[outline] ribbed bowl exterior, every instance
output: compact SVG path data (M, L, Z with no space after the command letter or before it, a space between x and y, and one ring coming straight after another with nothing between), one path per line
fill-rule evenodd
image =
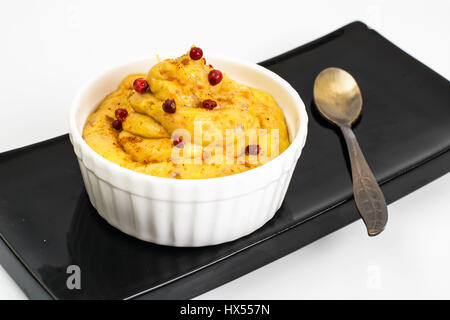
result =
M292 89L291 95L296 95L296 101L300 101L299 114L301 125L290 147L275 159L264 165L246 172L219 178L192 180L162 178L149 176L126 169L108 161L93 151L81 137L80 128L71 120L70 138L77 156L84 183L91 202L101 216L110 224L123 232L142 240L164 245L190 247L213 245L231 241L244 236L259 228L272 218L281 205L306 139L307 127L307 115L303 104L297 94L287 83L282 83ZM71 119L77 117L77 106L84 101L78 98L74 104Z
M296 162L292 161L283 167L287 169L275 180L249 193L230 198L207 201L203 201L202 192L194 189L182 189L174 185L167 192L174 200L161 200L140 196L116 187L96 175L94 171L89 169L84 165L83 161L79 159L79 164L88 195L92 204L103 218L113 226L126 233L142 240L164 245L194 247L218 244L236 239L246 235L259 228L272 218L281 205L287 190ZM178 192L188 193L189 201L176 201ZM231 180L227 187L237 189L241 187L238 181ZM220 194L223 186L214 193Z

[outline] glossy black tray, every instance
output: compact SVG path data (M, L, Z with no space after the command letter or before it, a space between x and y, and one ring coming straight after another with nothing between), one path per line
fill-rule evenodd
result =
M355 125L355 132L368 161L389 203L409 193L450 170L450 85L448 81L396 47L377 33L358 21L317 40L262 63L266 67L281 75L297 89L305 103L310 117L308 139L282 207L273 219L259 230L248 236L227 244L201 248L177 248L154 245L134 239L109 226L96 212L89 202L80 174L78 165L67 135L0 155L0 233L3 240L0 244L1 263L31 298L81 299L86 298L190 298L254 270L358 219L358 215L352 197L351 178L343 142L339 132L319 117L312 103L312 89L315 76L323 69L330 66L342 67L353 75L360 85L364 100L362 119ZM70 290L66 288L67 266L74 264L81 267L81 290ZM397 232L388 226L386 232ZM361 223L361 233L366 231Z

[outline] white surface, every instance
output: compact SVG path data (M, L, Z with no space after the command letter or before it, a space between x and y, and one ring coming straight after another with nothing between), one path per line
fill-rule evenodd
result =
M238 174L220 178L193 180L168 179L141 174L121 167L107 160L92 150L82 138L82 131L87 118L104 98L105 94L115 89L127 75L144 70L148 70L158 62L157 57L121 64L106 71L89 82L83 87L75 99L70 114L70 137L76 153L85 185L91 202L101 216L112 225L126 233L142 240L164 245L193 247L219 244L240 238L258 229L272 218L281 205L296 165L306 140L308 117L304 104L298 94L289 83L276 74L253 63L223 57L209 56L208 61L221 70L228 70L228 76L241 83L269 92L282 108L292 137L290 146L276 158L263 166ZM202 138L200 133L193 132L192 141ZM173 151L179 150L176 146Z
M214 2L209 0L187 1L94 1L54 1L4 1L0 3L0 37L2 44L0 55L0 109L3 113L0 129L0 152L68 132L67 115L72 98L81 83L107 66L144 56L151 56L160 51L183 51L192 44L200 45L207 54L212 51L257 62L283 52L327 33L353 20L360 20L367 23L406 51L444 76L450 78L449 1L363 1L359 0L347 1L230 1ZM368 297L391 298L423 297L450 298L449 250L450 234L446 229L450 222L450 179L448 175L389 206L390 218L388 229L379 237L371 239L364 237L362 223L358 222L288 256L200 297L221 298L241 298L250 297L275 298ZM0 298L16 297L20 294L4 274L0 271ZM217 20L217 25L211 26L211 17ZM379 290L367 289L377 286L383 288Z
M0 300L25 300L28 298L15 282L9 275L1 265L0 266ZM1 259L0 262L1 264Z

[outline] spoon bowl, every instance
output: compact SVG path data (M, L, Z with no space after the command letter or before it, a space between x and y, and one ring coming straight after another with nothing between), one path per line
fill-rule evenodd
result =
M360 115L362 107L362 98L360 90L356 81L349 73L342 69L333 67L322 70L316 78L314 85L314 99L319 112L328 120L338 125L345 125L350 126Z

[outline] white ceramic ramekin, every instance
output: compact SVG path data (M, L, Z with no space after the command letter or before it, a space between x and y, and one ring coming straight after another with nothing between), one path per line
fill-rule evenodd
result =
M236 81L269 92L282 108L285 115L291 139L291 145L275 159L257 168L241 173L229 176L207 179L175 179L156 177L138 173L120 166L105 159L88 146L82 138L82 130L87 117L93 111L106 95L114 90L125 76L131 73L146 72L157 62L156 58L137 61L115 67L97 76L82 87L75 99L70 114L70 138L77 156L84 181L91 203L108 223L131 236L154 243L173 246L202 246L218 244L236 239L248 234L259 228L272 218L281 205L298 159L306 140L308 119L305 107L297 92L284 80L273 72L255 64L233 59L208 56L208 61Z

